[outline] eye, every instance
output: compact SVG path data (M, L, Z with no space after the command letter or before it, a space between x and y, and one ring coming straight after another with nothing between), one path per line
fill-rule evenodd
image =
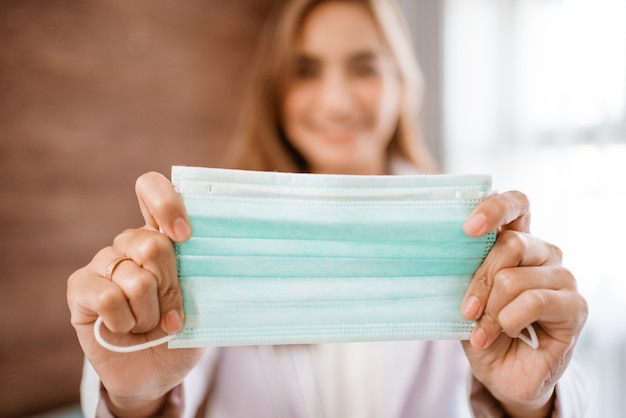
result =
M350 66L350 72L354 75L358 77L370 77L375 76L379 74L379 66L378 62L374 56L368 55L363 57L358 57L351 61Z
M320 67L319 63L314 60L305 57L301 57L296 60L294 71L294 78L304 80L308 79L312 79L318 76L320 72Z
M353 73L358 76L365 77L373 76L378 74L378 71L376 66L368 63L363 63L356 65L353 69Z

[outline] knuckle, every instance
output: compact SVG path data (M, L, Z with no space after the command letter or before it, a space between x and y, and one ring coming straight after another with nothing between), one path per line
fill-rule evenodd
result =
M173 252L173 246L170 240L165 235L154 232L148 232L149 236L138 243L136 247L136 254L140 265L144 265L148 260L159 260L165 257L170 256Z
M80 280L80 277L84 274L85 268L86 267L83 267L71 273L67 280L67 284L68 290L74 287L75 283Z
M508 254L513 254L518 257L525 253L529 250L529 245L528 241L523 233L517 231L511 230L506 230L501 232L499 237L500 243Z
M514 294L518 285L518 280L515 274L510 269L505 269L498 272L494 278L494 285L499 291L508 296Z
M114 245L112 245L100 249L97 252L89 262L88 264L84 266L79 270L74 273L79 275L82 270L86 274L90 273L89 272L97 274L103 274L104 267L102 266L107 266L115 256L119 252Z
M572 271L563 266L559 266L558 268L561 276L563 277L563 281L571 287L575 289L577 288L577 280L575 276Z
M542 311L546 304L546 297L544 293L538 289L533 289L525 292L525 305L530 312L538 312Z
M576 311L579 313L580 317L580 328L582 328L586 322L588 317L589 311L589 309L587 301L581 296L579 298L579 309Z
M530 201L527 195L520 191L516 190L511 192L513 195L516 201L524 207L527 208L530 206Z
M505 198L501 195L496 195L496 198L492 199L489 200L490 204L488 208L489 211L492 216L505 212L508 207L508 205Z
M150 274L142 269L141 273L135 275L132 280L128 282L125 286L125 292L128 298L132 300L134 299L138 299L148 294L153 291L155 287L155 283Z
M127 242L129 242L137 232L137 229L127 229L116 235L113 241L113 247L116 248L124 248Z
M511 211L516 212L520 211L523 213L529 213L530 209L530 201L527 195L520 191L516 190L512 190L497 196L499 196L502 199L498 200L500 209L504 211Z
M570 270L566 268L561 265L551 265L548 274L551 281L558 289L570 292L572 291L576 292L577 288L577 281L574 275Z
M66 295L68 306L73 314L76 301L81 297L80 291L80 287L79 283L88 272L87 267L82 267L74 272L68 277L66 285Z
M548 246L553 256L559 263L562 262L563 258L563 252L560 247L557 246L553 244L548 244Z
M112 286L98 294L97 299L97 312L111 312L117 310L115 309L121 305L119 304L125 303L126 299L121 289L116 286Z

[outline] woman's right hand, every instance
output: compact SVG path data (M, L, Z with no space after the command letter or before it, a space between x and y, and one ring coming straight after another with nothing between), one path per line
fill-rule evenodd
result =
M173 242L182 242L191 238L191 227L182 201L169 180L157 173L146 173L137 180L136 191L142 213L146 224L144 228L128 230L118 235L111 246L100 250L89 264L73 273L68 280L67 296L72 322L85 355L98 374L108 395L109 408L118 416L149 416L160 408L167 393L181 382L202 356L203 349L169 349L164 345L134 353L115 353L103 348L94 338L94 324L98 317L103 318L102 336L114 345L127 346L154 340L167 334L181 331L184 321L182 295L178 280ZM110 277L106 277L112 262L120 257L131 258L118 263Z

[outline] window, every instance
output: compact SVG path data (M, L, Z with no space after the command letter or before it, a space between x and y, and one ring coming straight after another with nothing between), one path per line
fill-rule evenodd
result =
M533 208L533 234L561 246L565 255L565 265L576 274L581 291L590 303L590 316L577 353L589 378L590 416L619 416L626 408L623 391L626 384L626 279L621 262L625 254L626 216L626 0L446 0L442 20L443 46L443 154L447 172L491 172L496 190L518 189L528 194Z

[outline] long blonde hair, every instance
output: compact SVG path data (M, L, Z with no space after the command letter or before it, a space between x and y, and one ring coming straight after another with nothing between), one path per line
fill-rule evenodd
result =
M307 171L307 164L303 157L293 148L283 132L281 118L281 106L292 72L295 53L295 43L304 19L315 6L328 0L287 0L271 17L262 34L250 74L247 90L244 94L239 124L225 162L228 167L242 169L268 171L299 172ZM415 57L409 31L394 0L333 0L338 1L352 1L367 7L389 48L401 80L403 96L397 127L389 145L389 154L398 156L413 164L422 172L436 172L436 165L421 136L417 120L421 101L423 84L420 70Z

